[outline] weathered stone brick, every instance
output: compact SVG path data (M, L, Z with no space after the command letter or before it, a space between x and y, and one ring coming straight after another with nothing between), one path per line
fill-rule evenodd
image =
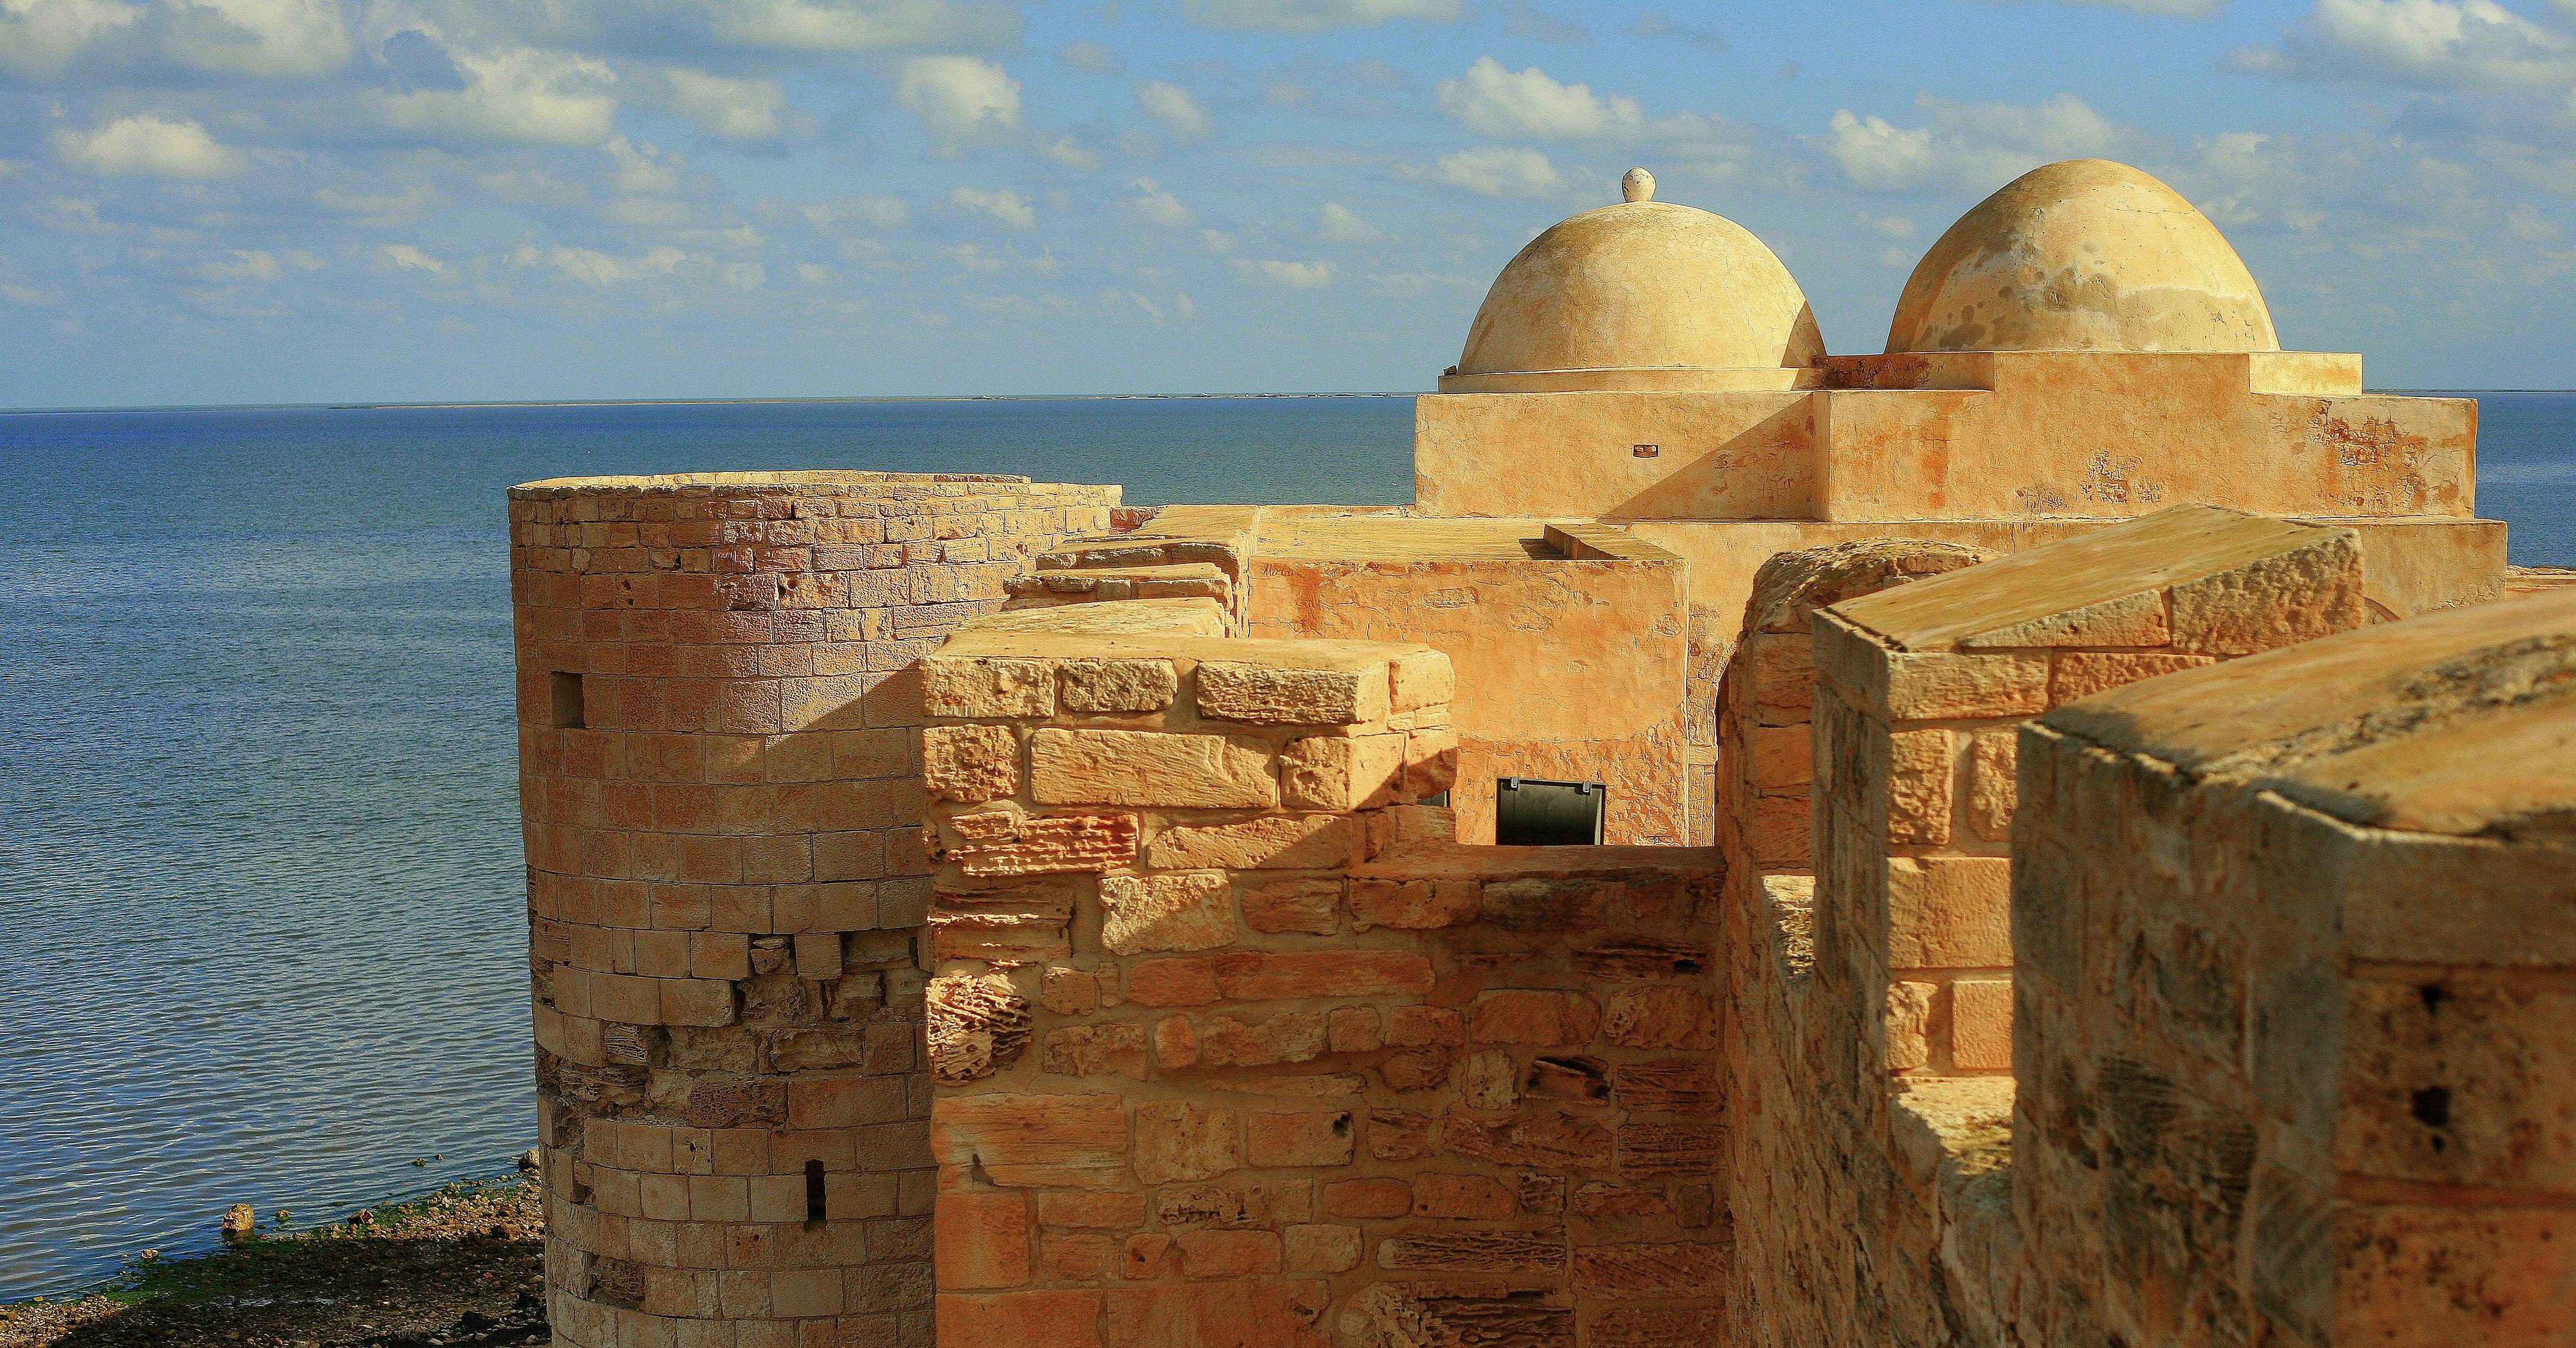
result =
M1961 979L1950 984L1951 1051L1954 1065L1960 1069L2009 1071L2012 1066L2012 985L2009 979Z
M1144 1198L1139 1194L1068 1191L1046 1191L1037 1195L1036 1219L1039 1226L1047 1228L1115 1231L1132 1229L1143 1224L1145 1213Z
M1441 1139L1449 1152L1498 1164L1544 1168L1609 1168L1613 1157L1613 1137L1608 1129L1561 1112L1534 1109L1491 1125L1460 1109L1452 1108L1441 1121Z
M1372 1052L1384 1046L1379 1014L1375 1007L1340 1007L1327 1013L1327 1040L1330 1051L1337 1053L1355 1053Z
M1409 1182L1400 1178L1366 1178L1330 1182L1324 1185L1321 1210L1325 1216L1352 1219L1386 1219L1408 1215L1413 1202Z
M933 798L973 804L1014 795L1018 787L1017 736L1009 727L988 725L932 726L923 730L923 778Z
M935 1223L935 1279L942 1290L1022 1287L1030 1280L1032 1268L1030 1244L1030 1198L1020 1191L983 1192L961 1191L939 1195Z
M1173 1237L1180 1253L1182 1275L1191 1278L1237 1278L1281 1272L1283 1261L1283 1241L1278 1233L1266 1231L1204 1230L1184 1231Z
M1688 1242L1645 1243L1640 1242L1577 1247L1574 1252L1574 1288L1578 1296L1631 1299L1664 1299L1717 1296L1727 1265L1725 1247L1714 1243Z
M1165 1068L1186 1068L1196 1065L1198 1058L1198 1042L1193 1024L1184 1016L1167 1016L1155 1022L1154 1037L1156 1061Z
M1205 957L1145 958L1129 964L1126 973L1126 1000L1149 1007L1199 1006L1218 1001L1220 993L1214 961Z
M1251 1166L1279 1168L1320 1167L1346 1165L1352 1160L1356 1140L1355 1121L1351 1110L1329 1112L1253 1113L1247 1121L1246 1155Z
M1888 859L1887 866L1889 966L1896 969L1981 967L2009 967L2012 962L2010 893L2012 862L2005 857L1934 857Z
M1054 1074L1074 1076L1109 1075L1143 1079L1147 1068L1146 1027L1132 1022L1060 1027L1047 1032L1041 1063L1042 1070Z
M1462 1014L1454 1009L1407 1005L1394 1008L1388 1014L1386 1044L1392 1047L1459 1046L1465 1044L1465 1024Z
M1250 1001L1300 997L1347 997L1421 993L1429 990L1435 980L1427 957L1410 951L1337 950L1305 952L1240 952L1215 956L1215 973L1219 989L1228 999Z
M1209 1018L1199 1048L1200 1061L1209 1066L1263 1066L1312 1060L1323 1053L1326 1046L1325 1021L1321 1013L1284 1013L1254 1023L1223 1015Z
M1357 863L1364 836L1361 816L1316 814L1312 815L1275 815L1228 824L1166 827L1147 847L1148 864L1160 868L1220 867L1231 869L1341 869Z
M1045 804L1104 804L1161 807L1268 808L1279 803L1269 748L1263 742L1241 737L1137 731L1063 729L1050 727L1036 731L1030 742L1030 781L1033 798Z
M996 836L981 837L968 833L969 841L944 848L942 855L973 877L991 877L1058 872L1099 871L1134 863L1137 845L1137 820L1130 814L1020 815L1003 809L953 817L948 823L963 834L970 825Z
M1713 1014L1707 999L1692 988L1666 985L1615 989L1605 993L1602 1004L1602 1026L1609 1039L1622 1047L1642 1049L1706 1049L1713 1046Z
M1183 1099L1141 1102L1134 1109L1133 1169L1138 1179L1149 1184L1208 1179L1235 1169L1242 1164L1240 1116L1232 1110L1199 1107Z
M1938 988L1933 984L1901 981L1889 985L1884 1010L1887 1066L1888 1071L1899 1072L1924 1067L1930 1062L1928 1036L1932 1003Z
M1336 1273L1357 1267L1362 1253L1362 1233L1360 1228L1346 1225L1306 1223L1288 1226L1281 1232L1284 1269L1290 1273Z
M1244 923L1256 931L1271 933L1298 932L1328 936L1338 930L1344 885L1337 879L1289 879L1238 884L1237 900Z
M2017 799L2016 776L2016 731L2010 727L1976 732L1971 741L1971 784L1967 815L1971 829L1979 838L1994 842L2008 842Z
M1102 1348L1101 1325L1103 1294L1097 1291L1025 1291L997 1293L942 1293L937 1300L937 1319L940 1335L960 1343L1012 1345L1016 1348Z
M1426 1218L1477 1220L1508 1220L1519 1213L1518 1191L1489 1176L1474 1174L1446 1174L1431 1172L1413 1177L1411 1215Z
M1239 662L1209 661L1200 663L1195 674L1197 707L1203 715L1221 719L1278 724L1342 725L1383 720L1389 713L1389 681L1384 664L1344 670L1288 668Z
M1401 790L1406 761L1407 736L1400 733L1363 736L1324 736L1295 739L1287 745L1280 758L1282 800L1289 808L1342 812L1378 807L1394 802Z
M1888 803L1887 842L1893 845L1946 845L1950 840L1954 776L1954 749L1952 733L1942 728L1890 733L1890 775L1887 794Z
M1399 1161L1417 1159L1432 1152L1437 1121L1429 1115L1410 1111L1373 1108L1368 1131L1368 1145L1372 1158L1381 1161Z
M1455 683L1452 663L1446 654L1437 651L1419 650L1399 656L1390 662L1391 708L1399 712L1446 705L1453 700Z
M1468 1012L1468 1038L1471 1043L1581 1046L1590 1042L1601 1026L1600 1012L1589 998L1579 993L1539 990L1509 989L1479 994Z
M961 1170L978 1165L994 1183L1014 1187L1110 1188L1120 1183L1127 1166L1128 1130L1124 1107L1115 1095L1044 1095L997 1093L943 1096L932 1116L931 1151L939 1164Z
M1364 924L1410 930L1421 930L1459 925L1474 920L1482 904L1482 887L1472 880L1432 880L1355 879L1351 882L1349 900L1354 919Z
M2061 652L2056 656L2050 679L2049 697L2052 704L2060 705L2133 683L2190 668L2216 663L2217 656L2158 652Z
M1062 664L1061 704L1066 711L1090 713L1147 712L1166 710L1178 699L1178 677L1172 661L1160 659L1076 659Z
M1560 1272L1566 1266L1566 1249L1563 1237L1511 1231L1480 1231L1406 1236L1380 1242L1377 1263L1387 1269L1470 1274L1536 1274Z
M924 708L931 716L974 718L1018 718L1050 716L1055 712L1055 674L1047 661L983 656L931 656L921 661Z
M1719 1173L1724 1156L1725 1128L1718 1122L1703 1119L1673 1122L1632 1120L1620 1126L1616 1132L1617 1168L1621 1176L1631 1180L1666 1175L1705 1175Z
M1200 950L1231 944L1236 936L1235 918L1227 878L1220 872L1136 876L1106 875L1099 880L1102 905L1102 943L1113 953L1122 955Z

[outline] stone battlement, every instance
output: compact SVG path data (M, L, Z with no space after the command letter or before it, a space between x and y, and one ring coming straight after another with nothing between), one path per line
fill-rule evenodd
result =
M2576 943L2576 589L2503 566L2502 527L2474 517L2474 403L2362 394L2358 356L2282 351L2253 278L2190 204L2136 170L2084 160L2026 174L1946 233L1906 288L1883 355L1829 355L1787 270L1747 231L1629 183L1630 197L1541 234L1498 280L1456 366L1418 406L1413 506L1122 506L1119 490L972 474L764 473L555 480L514 489L509 503L551 1321L571 1348L1342 1348L1948 1345L2562 1343L2574 1334L2576 1106L2555 1067Z

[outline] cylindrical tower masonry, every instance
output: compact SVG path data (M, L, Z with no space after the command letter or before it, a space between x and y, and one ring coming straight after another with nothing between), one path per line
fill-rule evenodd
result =
M572 1348L797 1348L931 1344L929 1089L923 1035L921 930L931 893L920 837L918 656L967 618L1001 608L1005 581L1070 535L1106 530L1118 488L1037 484L1010 477L818 472L552 480L510 491L512 578L550 1312L557 1341Z

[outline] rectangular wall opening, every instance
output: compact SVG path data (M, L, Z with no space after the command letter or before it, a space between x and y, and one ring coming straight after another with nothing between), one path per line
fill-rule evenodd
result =
M555 672L550 675L551 695L551 725L557 728L581 728L585 727L583 685L583 675L571 672Z
M1603 784L1506 777L1497 782L1495 842L1507 846L1598 846L1601 842L1607 794Z

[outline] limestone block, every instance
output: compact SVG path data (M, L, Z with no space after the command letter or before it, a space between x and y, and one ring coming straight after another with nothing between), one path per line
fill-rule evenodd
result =
M1366 950L1238 952L1215 956L1215 978L1226 999L1252 1001L1307 997L1354 997L1428 992L1434 982L1431 965L1424 955L1410 951Z
M1075 1077L1109 1076L1143 1079L1147 1073L1147 1028L1139 1023L1123 1022L1060 1027L1047 1032L1040 1069L1049 1073Z
M1283 802L1291 808L1345 812L1387 805L1404 789L1404 775L1408 760L1408 736L1401 734L1342 737L1307 737L1291 741L1280 756L1280 782Z
M1320 1013L1281 1013L1256 1022L1233 1016L1215 1016L1207 1022L1199 1043L1199 1060L1210 1067L1255 1067L1314 1060L1327 1050L1329 1039L1326 1018Z
M1980 632L1960 639L1959 648L1966 651L2042 647L2163 647L2171 638L2163 590L2151 589L2142 592L2105 600Z
M948 824L963 834L971 825L983 836L968 834L970 841L941 847L940 855L974 877L996 877L1058 872L1100 871L1132 863L1136 854L1137 821L1134 815L1022 815L1013 811L993 810L949 819Z
M1574 1289L1579 1296L1630 1299L1667 1299L1706 1296L1718 1285L1726 1266L1724 1246L1700 1242L1642 1243L1602 1244L1574 1250Z
M1468 1012L1468 1035L1471 1043L1552 1046L1581 1046L1589 1043L1601 1027L1600 1011L1589 998L1580 993L1537 990L1499 990L1478 995Z
M1145 1218L1144 1197L1138 1194L1070 1191L1043 1192L1037 1196L1035 1223L1041 1228L1112 1231L1130 1230L1143 1225Z
M2007 1071L2012 1068L2012 984L2010 979L1963 979L1950 984L1951 1053L1954 1065L1961 1069Z
M1134 1110L1133 1169L1138 1179L1150 1185L1210 1179L1238 1168L1242 1163L1240 1116L1233 1110L1199 1107L1186 1100L1162 1100L1139 1103Z
M1327 1013L1327 1044L1330 1051L1336 1053L1353 1053L1374 1052L1385 1045L1378 1011L1372 1007L1360 1006L1339 1008Z
M1482 1231L1465 1233L1407 1236L1383 1240L1378 1247L1378 1265L1387 1269L1460 1274L1557 1274L1565 1267L1566 1249L1562 1238L1508 1231Z
M1450 704L1455 698L1455 679L1452 664L1447 655L1437 651L1415 651L1396 658L1390 663L1391 709L1397 713Z
M1890 720L1927 720L2031 715L2048 709L2050 662L2045 656L2016 653L1985 655L1891 652L1887 654L1882 710Z
M1707 999L1693 988L1676 984L1614 989L1603 996L1602 1028L1609 1040L1623 1047L1638 1049L1706 1049L1714 1046L1713 1013Z
M1448 1174L1428 1172L1413 1177L1412 1186L1412 1216L1439 1219L1502 1221L1519 1215L1519 1191L1489 1176L1476 1174Z
M2430 1183L2508 1186L2554 1191L2576 1186L2576 1083L2565 1068L2576 1045L2576 993L2557 987L2453 979L2430 985L2396 979L2353 983L2346 996L2347 1071L2336 1163L2342 1173Z
M947 1084L961 1084L988 1077L1014 1063L1029 1041L1031 1016L1027 1001L1014 990L1007 977L951 975L933 979L925 992L929 1054L934 1079Z
M1928 1037L1933 1000L1938 990L1932 983L1897 982L1889 985L1885 1007L1886 1068L1893 1073L1926 1067L1930 1060Z
M1355 669L1294 668L1233 661L1202 661L1195 672L1197 707L1203 715L1221 719L1274 724L1340 725L1381 721L1390 713L1387 665L1366 663Z
M1348 1110L1328 1112L1254 1113L1247 1119L1245 1152L1248 1163L1254 1167L1277 1168L1322 1167L1348 1165L1353 1158L1356 1139L1355 1115Z
M1890 858L1887 863L1888 965L1894 969L2008 967L2014 962L2011 940L2011 860L1999 857L1946 857Z
M1813 780L1811 726L1801 724L1792 726L1750 726L1747 741L1750 757L1746 780L1755 787L1766 789L1804 787Z
M1357 1267L1362 1254L1362 1232L1360 1227L1334 1224L1305 1223L1288 1226L1282 1232L1284 1268L1291 1273L1339 1273Z
M1178 695L1178 675L1172 661L1159 659L1076 659L1063 662L1060 702L1065 711L1091 713L1146 712L1161 711L1173 705Z
M1218 871L1144 876L1104 875L1100 881L1103 944L1116 955L1204 950L1232 943L1236 935L1235 918L1226 877Z
M1256 931L1273 933L1294 932L1329 935L1338 930L1343 891L1341 880L1290 879L1238 885L1237 901L1245 925Z
M1971 740L1971 780L1967 817L1971 829L1979 838L1995 842L2007 842L2017 799L2017 762L2015 730L2008 727L1976 731Z
M1411 880L1373 879L1351 881L1349 901L1353 917L1362 924L1412 930L1422 930L1459 925L1474 920L1481 904L1480 887L1472 880Z
M1704 1118L1677 1122L1635 1119L1621 1125L1616 1134L1617 1172L1631 1181L1671 1175L1711 1175L1721 1173L1726 1140L1724 1124Z
M1148 864L1156 868L1221 867L1233 869L1342 869L1358 863L1365 835L1363 818L1344 814L1272 815L1231 824L1169 827L1157 834L1146 850Z
M1056 709L1056 680L1053 668L1047 661L993 656L929 656L920 662L923 678L924 709L932 716L979 718L1027 718L1053 715Z
M2053 706L2076 701L2119 686L2216 662L2216 656L2162 652L2063 652L2055 658L2050 678L2049 699Z
M1116 1095L991 1094L939 1096L931 1113L931 1153L940 1165L959 1172L978 1165L995 1184L1012 1187L1107 1189L1125 1184L1128 1155L1128 1128L1125 1108Z
M932 726L923 730L923 779L933 798L975 804L1015 794L1018 786L1018 740L1014 731L1003 725Z
M1896 845L1945 845L1950 841L1954 783L1954 746L1952 732L1940 729L1895 732L1887 737L1891 747L1886 841Z
M959 1191L938 1195L934 1223L934 1266L937 1285L943 1290L1005 1288L1027 1284L1032 1272L1029 1194L1018 1191L979 1192ZM803 1220L801 1194L795 1220Z
M1198 1043L1194 1026L1185 1016L1167 1016L1157 1021L1153 1030L1155 1060L1161 1066L1172 1069L1193 1067L1198 1061Z
M1220 994L1213 961L1203 956L1142 959L1128 966L1124 998L1139 1005L1153 1007L1198 1006L1218 1001Z
M2171 589L2173 644L2178 651L2216 655L2242 655L2295 644L2363 625L2366 617L2359 552L2352 535L2342 530L2321 530L2315 543L2206 577L2177 582Z
M1279 803L1268 746L1250 738L1137 731L1049 729L1036 730L1030 745L1030 779L1033 798L1045 804L1115 804L1158 807L1267 808Z
M1805 724L1812 704L1815 673L1810 639L1803 634L1764 634L1748 641L1743 652L1750 657L1749 683L1751 700L1760 724L1774 726Z
M1192 1230L1181 1232L1173 1238L1179 1254L1181 1275L1193 1279L1239 1279L1282 1270L1283 1255L1281 1238L1276 1232L1252 1230Z

